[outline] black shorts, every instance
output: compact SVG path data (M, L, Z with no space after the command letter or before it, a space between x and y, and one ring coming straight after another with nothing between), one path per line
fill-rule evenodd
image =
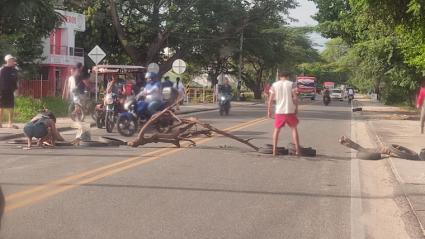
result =
M4 108L8 109L10 108L14 108L14 93L12 92L1 92L0 95L0 108Z

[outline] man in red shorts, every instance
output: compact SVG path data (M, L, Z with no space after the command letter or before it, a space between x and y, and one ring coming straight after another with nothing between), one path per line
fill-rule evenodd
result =
M283 127L287 124L292 130L292 136L293 142L296 148L296 154L299 155L300 151L299 143L299 139L297 127L299 121L297 117L298 109L298 102L296 93L293 87L293 82L289 80L289 72L282 71L279 75L279 80L273 84L270 90L270 95L268 105L268 117L272 119L272 105L274 100L276 101L275 114L275 118L273 138L273 155L276 156L277 154L277 146L281 129Z

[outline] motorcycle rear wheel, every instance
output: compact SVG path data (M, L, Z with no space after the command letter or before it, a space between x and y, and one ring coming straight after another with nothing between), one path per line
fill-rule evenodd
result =
M70 118L74 121L80 121L80 122L84 121L85 115L83 110L80 106L81 109L79 113L76 113L75 110L75 104L73 103L71 103L68 108L68 113Z

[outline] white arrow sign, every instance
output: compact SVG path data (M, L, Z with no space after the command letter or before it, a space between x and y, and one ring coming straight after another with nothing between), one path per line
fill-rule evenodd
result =
M178 59L174 61L172 67L173 71L177 74L183 74L186 70L187 65L186 65L185 61L181 60L182 59Z
M88 54L88 55L93 62L97 65L105 58L106 54L97 44Z

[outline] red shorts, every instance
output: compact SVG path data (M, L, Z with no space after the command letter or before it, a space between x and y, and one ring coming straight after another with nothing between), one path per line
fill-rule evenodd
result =
M283 127L284 127L287 123L289 127L294 128L298 125L299 121L296 115L297 114L275 114L275 125L274 125L276 129L279 129Z

